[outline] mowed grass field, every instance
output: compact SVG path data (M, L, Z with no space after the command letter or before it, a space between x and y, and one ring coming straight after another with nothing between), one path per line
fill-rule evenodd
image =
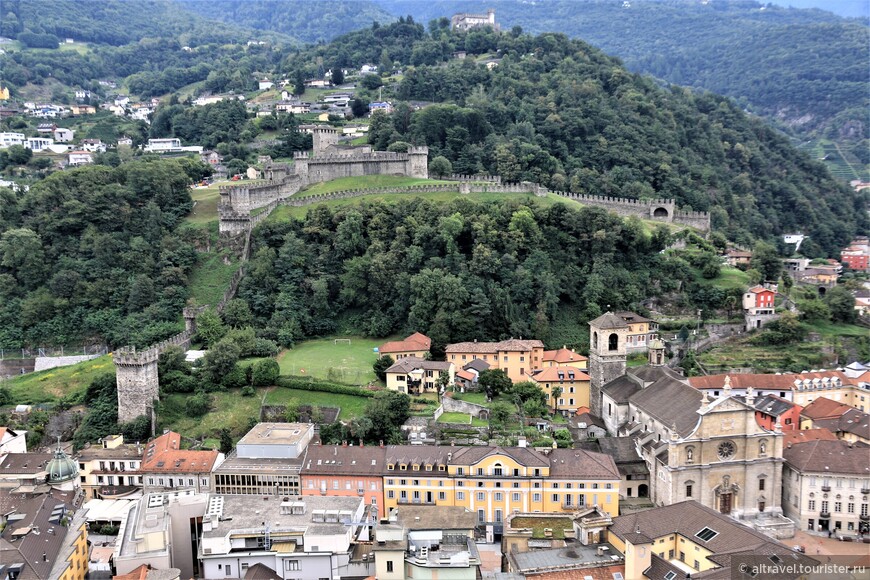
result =
M330 380L355 385L362 385L378 381L372 367L379 355L372 350L389 339L373 339L354 336L352 337L331 337L306 341L290 349L283 350L277 357L282 375L305 376ZM345 343L345 339L351 340L349 345Z
M231 185L240 183L227 180L217 181L207 187L196 187L191 190L191 197L195 203L192 211L186 218L189 223L202 224L218 220L218 207L220 196L219 187L222 185Z
M110 355L101 357L73 365L23 375L7 381L0 381L0 386L8 388L12 396L12 404L32 404L56 401L69 396L77 396L84 393L87 387L93 379L102 374L109 373L114 374L115 368Z

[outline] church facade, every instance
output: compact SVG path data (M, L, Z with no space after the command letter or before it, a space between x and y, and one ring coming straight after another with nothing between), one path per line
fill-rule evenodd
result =
M613 314L608 313L590 322L590 343L589 372L593 397L600 397L598 408L610 435L631 438L638 456L643 459L649 471L649 497L656 505L665 506L691 499L724 514L740 519L782 519L780 492L783 466L782 431L778 423L771 431L761 427L755 418L754 395L750 390L743 396L733 395L729 378L725 378L721 396L714 399L691 386L681 374L666 366L663 343L653 340L649 348L647 365L628 369L614 377L620 365L625 369L624 347L620 342L625 338Z

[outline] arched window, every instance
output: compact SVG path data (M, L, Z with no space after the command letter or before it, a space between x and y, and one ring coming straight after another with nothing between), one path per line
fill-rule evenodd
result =
M618 350L618 342L619 338L616 333L612 333L609 337L608 342L608 347L610 351Z
M593 332L592 343L593 350L598 348L598 336L597 332Z

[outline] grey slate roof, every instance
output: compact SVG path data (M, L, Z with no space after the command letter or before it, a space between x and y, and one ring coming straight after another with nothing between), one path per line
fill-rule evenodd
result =
M547 457L532 449L519 447L484 447L476 446L470 447L454 448L451 464L472 464L477 462L490 455L497 454L501 454L510 457L522 465L529 467L546 467L550 465Z
M473 369L479 372L489 369L491 365L485 361L481 359L474 359L462 367L465 370Z
M606 479L619 479L619 473L613 458L607 455L578 449L553 449L548 456L550 460L550 478L563 478L575 476L579 478Z
M852 447L845 441L816 440L790 445L783 450L783 457L790 466L802 472L815 472L835 474L851 474L866 477L870 476L870 451L867 447L859 446Z
M611 381L602 387L602 391L617 403L627 403L630 397L641 389L640 385L626 374Z
M394 373L399 372L408 373L416 369L429 370L448 371L452 363L441 361L432 361L426 360L416 357L404 357L386 370L387 373Z
M693 431L697 424L699 419L698 411L701 406L702 393L684 382L668 376L664 376L646 388L631 396L631 403L663 424L669 427L676 425L676 430L680 436L687 436Z
M756 410L764 413L773 417L778 417L791 409L795 406L792 402L774 395L767 394L756 399L754 406ZM735 397L738 398L745 402L745 397Z

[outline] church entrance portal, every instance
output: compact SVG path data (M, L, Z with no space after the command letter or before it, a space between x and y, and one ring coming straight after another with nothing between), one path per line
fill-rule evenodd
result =
M725 494L720 494L719 499L720 503L719 508L720 513L730 515L732 508L732 493L723 493Z

